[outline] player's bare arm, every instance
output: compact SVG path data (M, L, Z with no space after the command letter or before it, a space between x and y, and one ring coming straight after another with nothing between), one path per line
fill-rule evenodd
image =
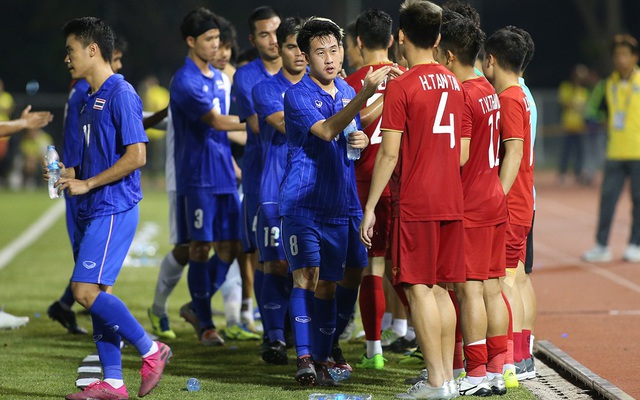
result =
M461 168L465 165L469 158L469 154L470 144L471 138L461 138L461 147L460 164Z
M115 163L111 167L95 176L85 180L80 180L73 178L61 178L56 185L59 191L67 189L67 193L73 196L85 194L94 188L103 186L121 179L140 168L146 164L146 143L135 143L126 147L125 154Z
M375 223L375 208L385 187L390 179L398 160L402 134L402 132L394 131L383 131L382 134L383 139L376 157L368 199L363 211L364 213L360 227L360 238L362 242L367 248L371 248L371 239L373 235L373 227Z
M366 100L374 94L377 88L386 78L389 71L389 67L384 67L374 71L371 67L365 78L362 90L339 112L327 119L316 122L311 128L311 133L326 141L331 141L342 132L359 111L366 102Z
M246 124L240 122L239 117L234 115L223 115L218 112L214 107L207 113L201 117L202 121L208 124L215 129L219 131L235 131L246 130Z
M244 146L246 145L247 139L247 132L244 130L241 130L237 131L227 131L227 136L230 141L239 145Z
M384 95L381 95L371 104L360 111L360 115L361 127L365 128L375 121L381 116L383 108L383 99Z
M505 195L508 194L517 176L523 155L523 151L524 141L520 139L509 139L502 142L505 150L503 159L501 160L500 177L501 184L505 193Z
M267 123L279 132L283 134L286 134L284 117L284 111L278 111L266 117L265 119Z
M31 105L28 105L22 112L20 118L12 121L0 121L0 138L9 136L18 132L24 129L34 129L41 128L49 124L53 120L53 116L49 111L31 112Z
M259 125L258 118L257 114L253 114L246 119L247 124L250 128L253 133L257 135L259 134Z
M143 126L145 130L150 128L156 125L166 118L168 114L168 106L163 109L145 118L143 118Z

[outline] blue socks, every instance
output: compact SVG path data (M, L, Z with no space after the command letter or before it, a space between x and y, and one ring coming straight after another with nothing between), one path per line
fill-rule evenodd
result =
M231 262L222 261L215 253L210 259L208 263L209 274L209 278L211 282L211 298L216 293L218 289L222 286L226 279L226 276L230 268Z
M65 290L61 298L60 297L60 302L67 306L68 306L69 310L73 305L75 303L75 299L69 283L65 289Z
M334 335L336 331L336 299L328 300L319 299L315 297L313 299L314 317L311 323L311 341L312 355L315 362L326 362L330 353L332 348Z
M335 338L339 337L344 331L350 320L353 314L358 294L358 289L349 289L338 284L336 290L336 294L337 314Z
M263 275L262 306L260 310L262 321L270 343L278 340L285 343L284 333L286 316L289 306L289 297L291 290L291 286L288 286L290 281L287 277L275 274L267 273Z
M104 375L104 379L116 379L123 380L121 358L120 341L122 337L112 329L108 328L104 322L99 316L94 314L92 315L93 327L93 336Z
M105 329L102 329L103 339L105 334L109 335L108 330L112 330L114 334L119 334L132 344L138 351L142 355L146 354L151 348L153 343L146 333L143 328L132 315L124 303L114 295L104 292L100 292L89 310L92 316L97 316L101 321ZM118 339L118 354L120 354ZM109 338L110 341L115 339Z
M200 323L202 329L214 328L212 317L211 304L211 283L209 271L208 262L198 262L190 260L187 278L189 290L192 298L192 306L197 316Z
M298 357L311 354L311 341L310 343L311 324L313 316L314 306L313 307L314 292L309 291L301 288L293 288L291 292L289 307L289 311L295 337L296 345L296 349Z

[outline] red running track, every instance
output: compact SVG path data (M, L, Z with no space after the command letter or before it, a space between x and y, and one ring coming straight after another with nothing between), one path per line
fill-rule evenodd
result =
M593 246L598 213L600 184L587 188L569 184L561 186L556 183L555 176L549 173L538 173L536 177L537 199L536 221L534 231L534 269L532 280L538 299L538 317L534 333L537 340L548 340L598 375L609 381L635 398L640 398L640 380L637 375L640 370L640 263L629 263L622 260L622 255L630 233L631 203L627 187L623 193L617 207L609 243L613 254L613 261L605 263L588 263L581 260L580 255Z

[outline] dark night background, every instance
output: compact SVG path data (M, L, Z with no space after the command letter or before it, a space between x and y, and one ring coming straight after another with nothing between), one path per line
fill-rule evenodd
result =
M216 1L186 0L112 0L106 1L82 0L1 1L0 24L2 30L0 74L7 90L16 97L18 111L27 101L40 108L48 107L56 113L56 123L61 123L62 116L54 107L63 107L64 96L58 106L52 103L68 90L70 78L63 64L65 53L61 28L68 19L90 15L102 18L129 42L129 48L123 60L124 67L121 72L135 87L147 74L156 74L163 86L167 86L174 71L182 64L186 52L179 33L179 24L184 14L193 7L204 6L232 21L238 30L239 45L241 49L249 46L246 18L255 7L266 4L273 6L285 17L295 15L304 17L314 15L330 17L343 26L366 8L379 8L389 12L396 22L400 0L354 0L294 1L272 0L267 2L256 0ZM525 75L528 85L535 91L557 88L561 80L566 79L573 65L580 62L596 68L601 75L609 74L610 66L607 46L612 34L626 32L640 37L640 0L469 0L480 13L483 28L488 34L505 25L516 25L529 31L536 43L536 54ZM34 96L25 96L25 84L31 80L38 80L41 90ZM54 123L50 130L58 130ZM444 0L435 0L439 5Z

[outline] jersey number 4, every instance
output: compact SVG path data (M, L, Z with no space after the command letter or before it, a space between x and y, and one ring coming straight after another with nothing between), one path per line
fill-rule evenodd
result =
M449 118L448 125L443 125L443 119L448 98L448 92L443 92L440 99L433 127L433 134L450 134L450 147L452 150L455 146L455 139L454 114L449 112L448 116Z

